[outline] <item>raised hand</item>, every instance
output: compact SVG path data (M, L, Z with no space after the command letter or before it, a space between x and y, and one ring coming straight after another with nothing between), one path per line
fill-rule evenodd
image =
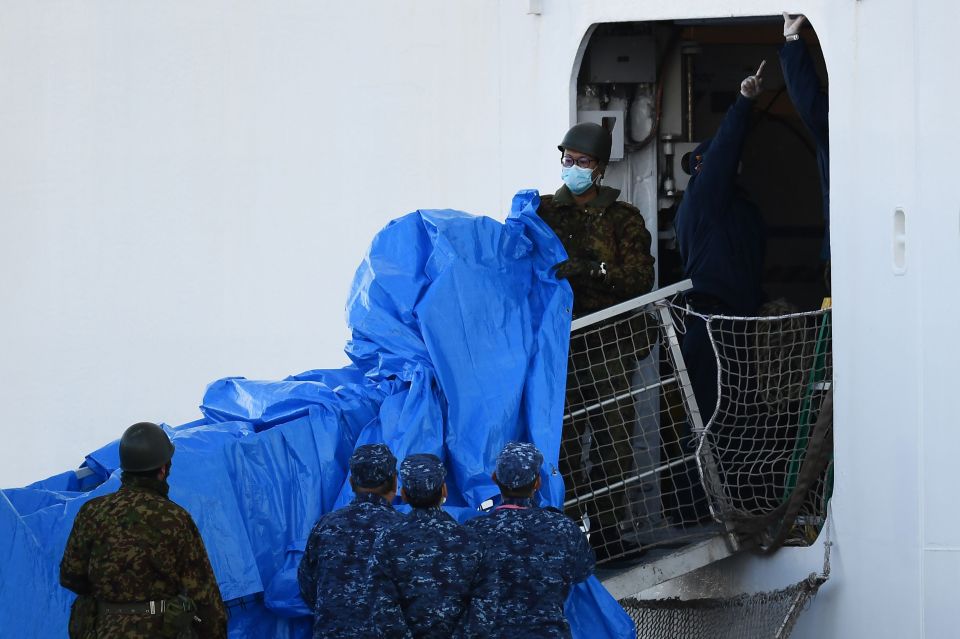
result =
M788 12L783 12L784 23L783 32L784 37L786 37L799 34L801 28L806 19L804 15L800 14L792 18Z
M744 79L741 84L740 90L742 95L749 99L755 99L762 91L762 71L765 65L765 60L763 60L756 73Z

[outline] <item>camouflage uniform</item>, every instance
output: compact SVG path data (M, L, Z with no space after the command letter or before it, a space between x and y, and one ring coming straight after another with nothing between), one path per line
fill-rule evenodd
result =
M587 579L593 572L594 554L585 536L574 522L557 510L537 508L534 498L505 497L501 504L488 516L478 517L466 523L464 527L476 533L487 549L485 569L489 575L473 607L490 611L490 637L518 639L564 638L572 636L564 614L564 605L572 585ZM533 445L510 443L498 457L496 472L498 481L503 488L512 489L528 486L537 478L543 457Z
M380 536L375 545L372 563L373 578L377 596L376 624L383 637L445 638L449 637L482 636L489 624L482 610L470 611L471 594L482 586L483 549L472 534L462 527L448 514L438 507L422 508L415 507L403 522ZM442 486L445 473L441 461L433 455L411 455L401 464L400 473L406 495L413 497L437 494ZM477 633L467 633L463 630L469 619L472 626L481 630Z
M620 191L602 186L596 197L581 208L577 206L569 189L564 185L552 196L543 196L537 213L556 233L566 249L569 259L605 264L606 276L579 272L568 278L574 294L574 317L589 314L650 292L654 281L654 260L650 254L651 236L639 211L631 205L617 200ZM566 413L627 393L638 361L648 355L655 339L655 322L643 313L616 317L590 327L572 338L568 364ZM626 479L633 468L632 436L636 417L633 397L628 397L564 422L560 468L567 485L566 500ZM578 519L585 512L591 517L592 540L601 555L616 555L625 551L620 542L619 523L628 519L624 506L627 491L623 488L572 506L567 513Z
M628 203L616 200L621 191L608 187L601 187L596 197L581 208L577 206L569 189L563 185L555 194L542 196L538 214L555 232L565 248L570 260L585 260L605 263L607 274L601 278L579 273L568 278L574 293L574 316L582 316L639 296L651 290L654 282L654 260L650 254L651 236L646 228L640 211Z
M60 581L63 586L81 595L93 596L101 603L131 603L174 599L181 594L192 599L197 606L196 614L202 621L194 626L201 638L226 638L226 611L199 531L188 512L167 498L168 484L162 480L125 474L119 491L88 501L80 510L74 523L60 567ZM97 616L95 636L101 638L147 639L162 636L162 615L102 612Z
M383 496L369 492L360 492L348 506L320 517L311 533L298 572L301 595L314 614L313 637L318 638L332 638L375 637L379 635L371 623L373 603L369 565L369 560L376 536L403 520L401 516ZM355 484L362 488L374 488L390 480L396 474L396 459L385 445L361 445L351 458L351 472Z

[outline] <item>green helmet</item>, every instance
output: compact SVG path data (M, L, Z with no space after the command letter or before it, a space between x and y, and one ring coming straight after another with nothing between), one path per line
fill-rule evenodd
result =
M561 152L568 149L589 155L597 159L602 164L609 163L612 145L612 137L609 131L598 124L589 122L583 122L575 125L568 130L558 147Z
M160 426L149 422L140 422L131 426L125 431L120 440L119 450L121 469L125 471L140 472L158 469L166 465L171 459L174 453L174 446L165 432Z

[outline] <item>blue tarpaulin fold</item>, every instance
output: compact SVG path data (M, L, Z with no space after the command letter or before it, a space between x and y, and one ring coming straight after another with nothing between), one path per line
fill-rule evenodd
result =
M176 446L170 496L196 519L230 613L230 637L258 636L297 639L309 637L310 619L297 591L296 570L311 526L319 516L351 500L346 463L356 444L385 441L399 458L418 451L439 454L448 465L448 510L461 521L478 515L477 506L499 493L490 478L497 453L508 440L533 441L545 454L541 501L562 508L563 488L558 466L572 300L569 284L552 276L550 268L567 257L555 234L535 215L540 196L534 191L521 191L514 198L511 214L504 223L451 210L420 210L393 221L375 237L355 276L346 308L352 336L345 349L353 364L342 369L317 369L274 382L227 378L209 384L201 404L202 419L168 430ZM88 454L83 479L71 472L0 494L0 628L23 628L23 636L63 636L72 595L58 586L58 564L76 512L88 499L117 490L119 483L117 441ZM632 620L594 578L574 588L566 608L575 637L634 638Z

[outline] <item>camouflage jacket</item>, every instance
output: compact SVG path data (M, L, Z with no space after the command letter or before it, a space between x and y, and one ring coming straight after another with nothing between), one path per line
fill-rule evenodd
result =
M473 534L461 526L448 514L439 508L425 509L415 508L401 524L385 533L377 540L372 560L373 575L377 598L376 619L378 630L387 638L415 637L419 639L463 637L467 619L473 616L472 626L480 630L469 637L485 636L489 623L483 612L470 609L471 595L481 587L483 550Z
M564 185L553 195L542 196L538 214L555 232L565 248L569 258L605 263L606 275L601 277L580 274L571 276L569 281L574 293L574 316L582 316L650 292L654 282L654 260L651 255L651 236L638 209L629 204L616 200L621 191L608 187L601 187L597 196L583 207L577 206L569 189Z
M576 523L558 511L536 507L531 499L505 498L502 505L491 513L468 521L464 526L475 533L487 549L485 565L490 577L484 580L485 586L475 606L492 612L490 636L498 638L569 638L571 634L564 613L564 605L572 585L585 580L592 574L595 561L594 552Z
M196 627L201 638L226 638L226 611L200 534L189 513L167 498L168 485L164 481L124 475L118 492L92 499L82 506L75 520L60 567L60 583L80 595L91 595L101 602L122 603L173 599L181 593L194 601L201 621ZM157 638L163 621L158 614L99 614L97 621L97 637Z
M297 574L301 595L309 608L314 612L314 638L345 638L377 636L370 625L373 606L369 567L369 561L376 536L402 521L402 516L382 497L372 493L359 493L347 507L322 515L312 530Z

